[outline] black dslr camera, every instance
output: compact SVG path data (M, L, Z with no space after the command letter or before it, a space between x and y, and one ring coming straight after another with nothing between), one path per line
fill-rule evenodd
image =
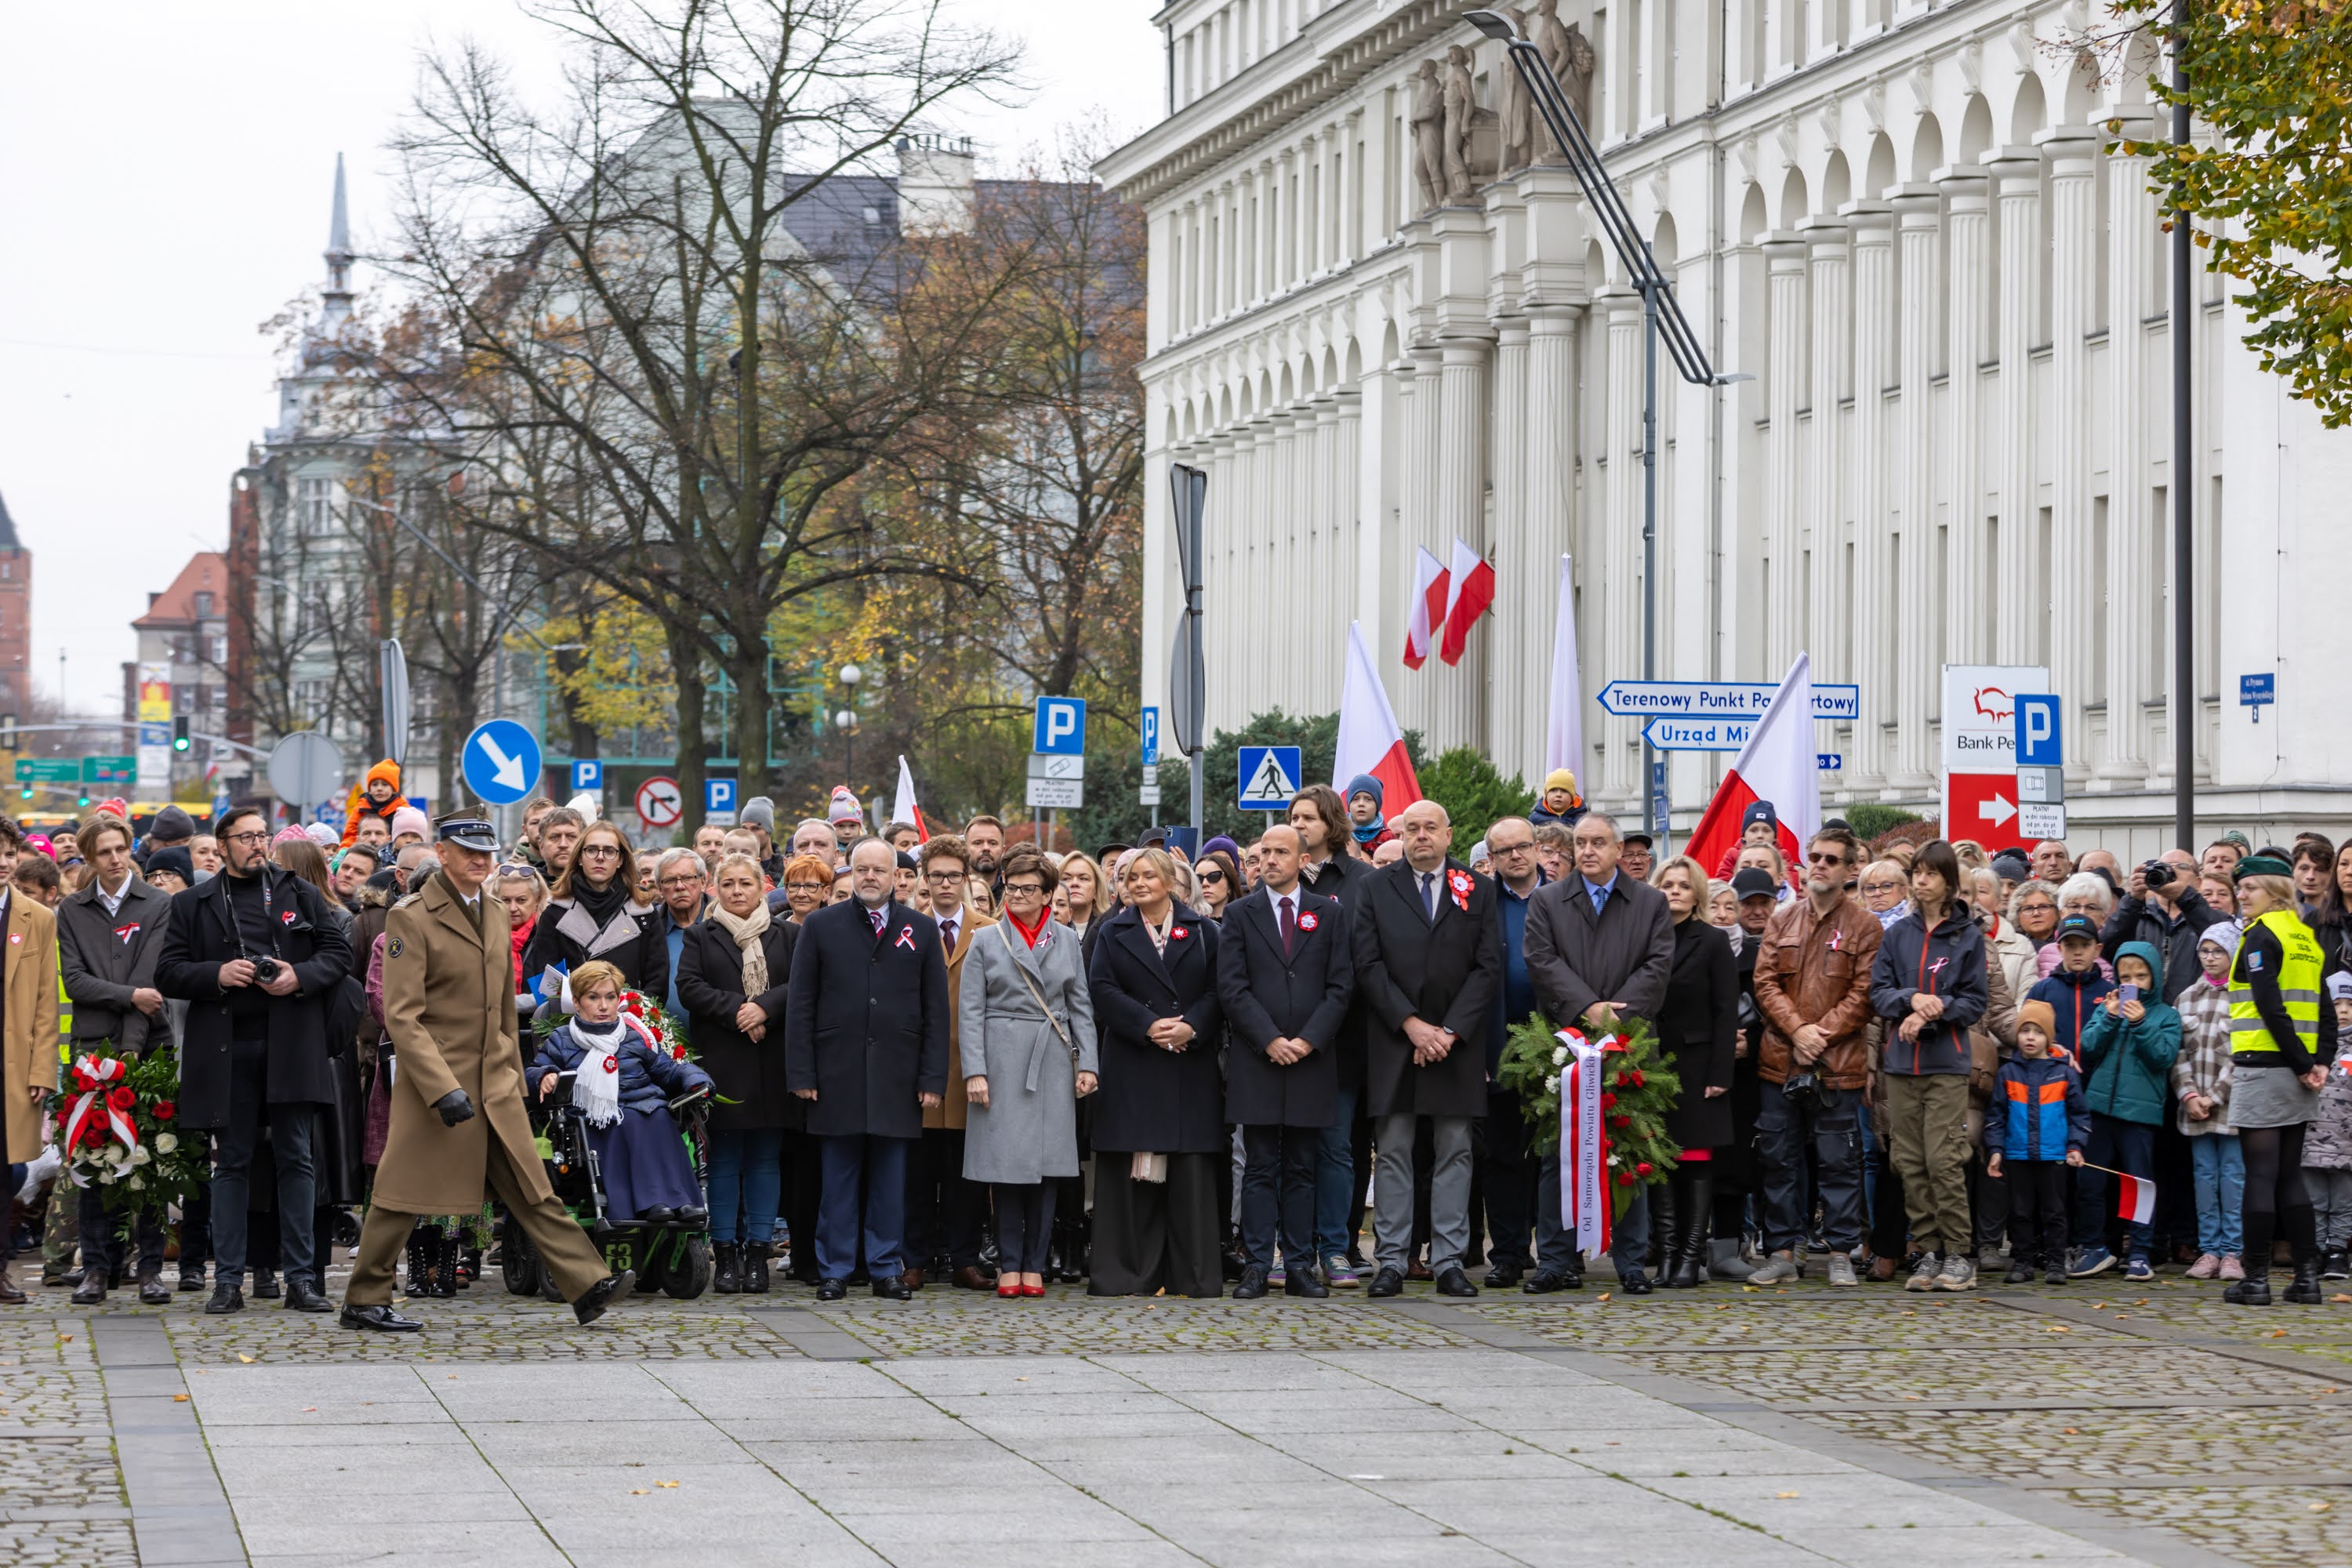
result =
M2150 859L2141 868L2144 885L2151 889L2168 887L2179 877L2179 869L2168 862L2159 859Z
M273 957L265 956L254 960L254 977L257 984L267 984L275 980L282 966L279 961Z

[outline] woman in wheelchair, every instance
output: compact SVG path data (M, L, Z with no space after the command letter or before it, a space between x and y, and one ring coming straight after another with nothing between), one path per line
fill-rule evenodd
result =
M555 1089L560 1073L573 1072L571 1102L583 1113L604 1191L607 1219L617 1225L701 1220L708 1213L687 1148L667 1108L670 1100L712 1084L701 1068L655 1048L621 1016L622 975L613 964L591 961L569 976L575 1014L546 1038L531 1066L542 1100Z

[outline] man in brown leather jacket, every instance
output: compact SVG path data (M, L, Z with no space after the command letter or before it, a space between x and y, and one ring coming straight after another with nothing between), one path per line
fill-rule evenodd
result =
M1806 1218L1806 1141L1815 1145L1832 1286L1856 1284L1851 1255L1860 1243L1863 1208L1859 1118L1869 1077L1870 975L1883 931L1876 917L1844 889L1860 859L1860 845L1847 829L1828 826L1807 846L1806 896L1785 905L1768 921L1755 973L1754 999L1764 1020L1758 1063L1762 1099L1756 1124L1758 1162L1764 1193L1763 1239L1770 1255L1750 1281L1769 1285L1801 1277Z

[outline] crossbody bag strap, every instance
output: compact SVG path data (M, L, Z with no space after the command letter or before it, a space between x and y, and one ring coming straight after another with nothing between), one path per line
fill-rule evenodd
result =
M1067 1031L1057 1018L1034 981L1012 952L1008 938L1003 936L1003 926L995 926L1008 959L1061 1041L1076 1059L1078 1051Z

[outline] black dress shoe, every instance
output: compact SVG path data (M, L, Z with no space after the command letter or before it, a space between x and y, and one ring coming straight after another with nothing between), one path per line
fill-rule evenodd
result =
M256 1268L253 1274L253 1295L257 1300L276 1300L281 1295L281 1288L278 1277L275 1270L265 1268Z
M212 1296L203 1310L208 1315L226 1315L244 1310L245 1302L242 1289L238 1286L223 1282L216 1285Z
M109 1289L109 1276L103 1268L85 1268L81 1280L73 1292L70 1299L73 1304L79 1306L92 1305L105 1301Z
M350 1330L364 1330L390 1332L415 1332L421 1331L421 1323L401 1314L389 1305L376 1304L356 1306L347 1305L341 1309L339 1321L341 1327Z
M1523 1293L1537 1295L1580 1289L1583 1282L1580 1274L1573 1270L1543 1269L1525 1280L1521 1286Z
M1245 1265L1239 1280L1234 1289L1233 1295L1234 1300L1255 1300L1263 1298L1267 1292L1268 1269L1255 1264Z
M844 1279L822 1279L816 1282L815 1297L819 1301L838 1301L844 1300L846 1294L846 1284Z
M683 1205L675 1210L675 1216L678 1221L698 1225L709 1218L708 1208L698 1205Z
M139 1281L139 1299L142 1303L153 1306L168 1305L173 1299L173 1291L165 1285L159 1275L149 1275Z
M913 1292L901 1275L886 1274L874 1279L870 1287L871 1294L877 1298L905 1301L911 1300Z
M283 1310L321 1313L333 1310L331 1303L310 1282L307 1277L294 1276L287 1279Z
M1626 1295L1633 1296L1643 1296L1653 1293L1654 1284L1645 1272L1637 1268L1621 1280L1620 1287Z
M593 1284L572 1303L577 1322L583 1326L602 1316L611 1306L627 1295L635 1282L636 1275L633 1269L623 1269Z
M667 1205L656 1205L647 1206L632 1221L621 1221L616 1223L667 1224L676 1216L676 1211Z
M1506 1289L1521 1282L1524 1273L1522 1267L1510 1264L1496 1264L1489 1271L1485 1280L1486 1288Z
M1435 1293L1444 1296L1457 1298L1476 1297L1479 1293L1478 1287L1470 1280L1464 1270L1457 1267L1449 1268L1439 1275L1435 1282Z
M197 1292L206 1289L205 1271L202 1265L193 1269L183 1268L178 1277L177 1289L183 1292Z
M2268 1307L2273 1303L2267 1275L2256 1276L2250 1274L2246 1279L2228 1285L2223 1291L2223 1299L2227 1304Z
M1393 1267L1382 1267L1367 1290L1368 1297L1374 1299L1393 1298L1401 1293L1404 1280L1403 1273Z
M1322 1299L1329 1297L1330 1289L1317 1270L1308 1268L1292 1268L1287 1273L1285 1288L1286 1295L1311 1299Z

